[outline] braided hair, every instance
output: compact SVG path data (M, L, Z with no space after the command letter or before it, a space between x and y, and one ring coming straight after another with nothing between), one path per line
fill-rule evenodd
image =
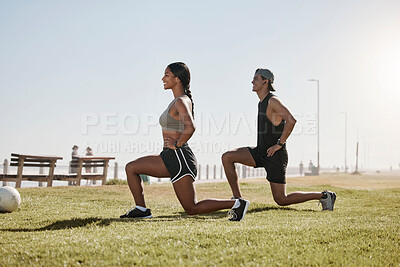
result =
M185 94L189 97L192 103L192 114L194 118L194 104L191 92L189 88L190 88L190 72L186 64L182 62L174 62L176 63L172 63L167 66L174 75L179 78L184 88L184 90Z

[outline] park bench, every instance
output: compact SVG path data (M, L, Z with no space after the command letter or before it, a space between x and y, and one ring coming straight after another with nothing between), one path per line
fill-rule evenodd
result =
M47 186L51 188L54 175L54 170L56 166L56 161L64 158L57 156L45 156L31 155L27 155L12 153L11 156L11 162L10 166L17 166L17 174L10 174L6 173L4 174L0 174L0 181L11 182L16 182L15 187L20 189L22 181L30 181L47 182ZM49 168L48 174L24 174L23 171L24 167L32 167L39 168L39 172L45 167Z
M81 179L92 180L101 180L103 186L106 182L107 178L108 166L109 160L116 159L113 157L108 157L86 156L77 156L72 159L70 167L76 170L76 173L64 174L56 174L54 177L55 180L75 182L77 186L80 186ZM97 169L97 167L102 167L103 169L102 173L84 173L82 168L88 168Z

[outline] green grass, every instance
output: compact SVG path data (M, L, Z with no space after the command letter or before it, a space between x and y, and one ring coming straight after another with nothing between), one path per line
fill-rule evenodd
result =
M334 212L322 212L316 201L281 208L273 202L269 187L266 183L241 182L242 192L252 202L243 222L228 222L225 211L199 216L187 216L178 202L170 184L162 184L145 186L146 203L152 210L154 218L147 220L119 219L119 215L125 212L133 202L127 186L30 188L19 189L23 201L18 211L12 213L0 214L0 266L65 266L162 265L193 266L320 266L324 265L347 266L379 265L388 266L400 266L400 189L352 190L329 186L319 187L288 187L289 192L298 190L317 191L324 189L334 190L338 195ZM197 184L198 199L209 197L229 198L231 194L227 183Z
M128 184L127 180L117 179L119 178L112 178L114 179L107 180L106 185L126 185Z

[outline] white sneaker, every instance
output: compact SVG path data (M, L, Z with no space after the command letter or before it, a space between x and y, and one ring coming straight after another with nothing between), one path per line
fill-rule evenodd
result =
M334 192L328 191L324 190L326 191L322 191L324 192L322 193L327 195L327 198L322 198L319 200L322 205L322 211L333 211L336 198L336 194Z

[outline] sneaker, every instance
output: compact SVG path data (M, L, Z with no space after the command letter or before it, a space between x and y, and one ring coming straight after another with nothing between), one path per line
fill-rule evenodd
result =
M125 214L121 215L120 218L137 218L139 219L152 218L152 215L150 209L148 209L145 211L144 212L136 208L132 209Z
M228 220L233 221L241 221L244 217L246 213L250 203L249 201L243 199L239 199L240 205L238 208L231 209L228 213L228 214L231 218Z
M322 211L333 211L334 206L336 198L336 194L334 192L328 191L325 190L324 192L323 190L323 194L326 194L327 197L326 198L322 198L319 200L322 205Z

